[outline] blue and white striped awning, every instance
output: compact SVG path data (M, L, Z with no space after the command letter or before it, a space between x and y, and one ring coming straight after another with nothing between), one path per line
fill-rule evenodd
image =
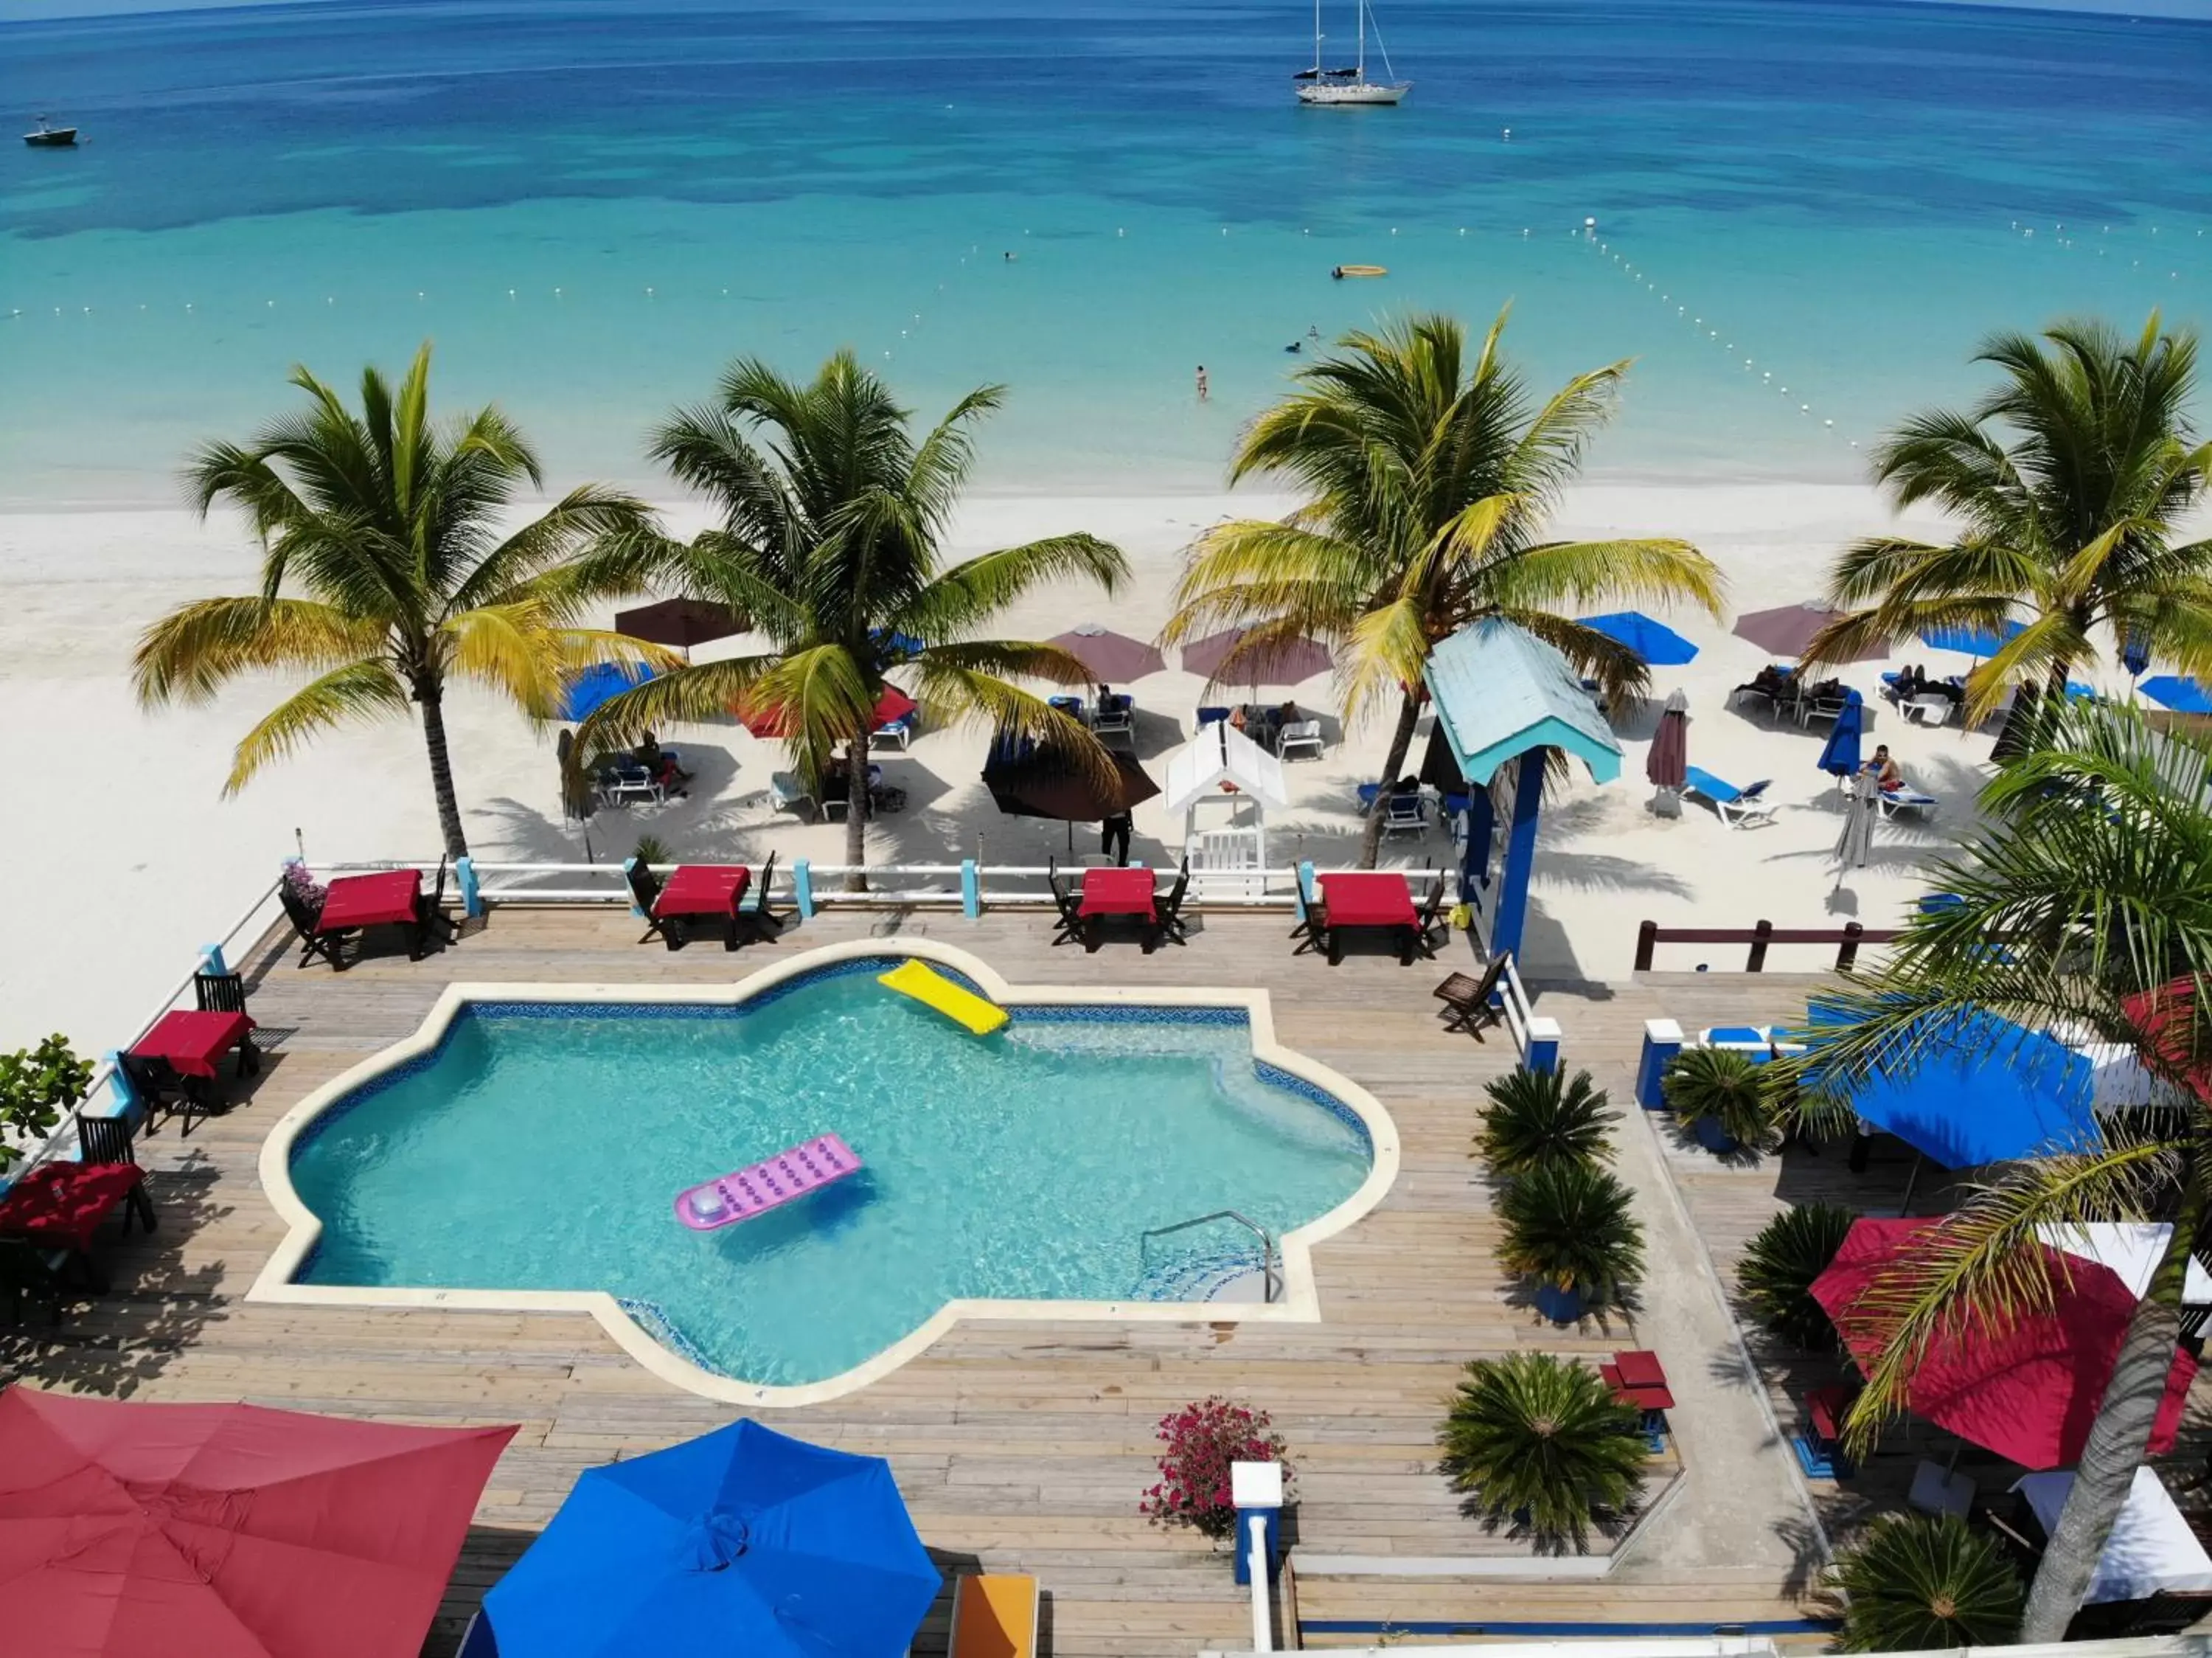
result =
M1442 730L1466 779L1478 786L1486 784L1499 767L1534 748L1556 747L1581 759L1600 783L1614 780L1620 771L1621 749L1593 699L1560 651L1511 622L1491 618L1471 625L1433 648L1423 670Z

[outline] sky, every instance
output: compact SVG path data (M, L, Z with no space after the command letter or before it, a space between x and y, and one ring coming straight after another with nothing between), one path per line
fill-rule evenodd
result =
M235 5L238 0L0 0L0 22L53 18L190 9L207 9ZM2212 20L2212 0L1926 0L1929 3L2020 6L2036 9L2081 11L2132 15L2153 15Z

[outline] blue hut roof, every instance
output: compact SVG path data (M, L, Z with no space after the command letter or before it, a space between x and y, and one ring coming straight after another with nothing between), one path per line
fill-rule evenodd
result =
M1477 621L1435 646L1423 669L1442 728L1464 777L1478 786L1486 783L1498 768L1534 748L1557 747L1583 760L1598 783L1612 782L1620 773L1622 751L1590 695L1560 651L1512 623L1495 618Z

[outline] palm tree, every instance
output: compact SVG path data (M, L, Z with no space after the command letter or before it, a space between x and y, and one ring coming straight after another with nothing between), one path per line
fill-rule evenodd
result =
M1861 1541L1844 1550L1828 1574L1828 1586L1847 1596L1838 1646L1845 1652L1887 1652L2001 1645L2013 1641L2021 1613L2022 1593L2019 1576L1993 1533L1972 1531L1956 1516L1888 1515L1875 1519Z
M1498 1200L1498 1209L1505 1233L1498 1250L1500 1261L1510 1271L1532 1277L1565 1300L1558 1303L1568 1314L1560 1322L1571 1322L1584 1303L1617 1302L1640 1277L1643 1263L1642 1235L1627 1188L1613 1176L1592 1164L1554 1164L1540 1167L1515 1180Z
M1579 1070L1569 1082L1559 1071L1538 1072L1518 1067L1485 1085L1490 1104L1484 1110L1476 1149L1493 1174L1509 1179L1554 1165L1592 1166L1612 1160L1613 1151L1608 1139L1609 1103L1607 1093L1595 1088L1589 1072Z
M1681 1125L1696 1130L1702 1143L1716 1151L1729 1151L1743 1145L1758 1150L1769 1139L1776 1125L1777 1113L1763 1067L1744 1051L1722 1047L1702 1047L1682 1050L1669 1064L1661 1080L1664 1100Z
M193 457L186 474L193 507L203 517L220 500L242 507L264 549L260 593L191 601L163 616L142 634L134 659L134 685L142 706L204 703L239 674L270 668L313 670L317 675L258 722L237 745L225 793L234 793L264 765L339 723L419 712L445 851L456 859L468 853L450 766L442 704L452 680L472 680L511 699L535 719L553 716L567 676L589 662L657 663L676 660L659 648L574 625L586 603L619 593L624 551L651 536L647 510L629 495L582 485L517 528L504 524L521 488L542 482L537 458L517 429L493 406L438 424L428 416L429 344L424 344L396 389L372 366L362 374L359 413L302 366L289 378L311 400L307 410L270 424L246 444L209 443Z
M973 456L969 428L1000 403L1003 388L986 386L967 394L916 442L888 387L842 350L803 385L752 359L738 359L723 374L714 403L679 410L653 434L650 451L680 482L708 497L720 521L686 546L665 544L635 571L691 596L726 603L768 640L759 653L676 669L605 703L579 732L579 752L666 723L717 717L741 704L778 710L811 783L817 782L837 746L848 750L847 864L857 873L865 861L868 753L873 710L891 672L903 669L926 716L940 723L969 719L1042 737L1085 763L1111 764L1086 728L1009 681L1017 678L1082 685L1090 677L1077 657L1049 645L975 637L1004 608L1039 587L1075 576L1113 592L1128 572L1119 550L1087 533L1068 533L946 565L939 547Z
M2134 342L2094 321L2063 321L2039 337L2004 332L1984 341L1974 360L2001 370L2001 383L1966 411L1937 409L1911 418L1874 453L1874 473L1899 509L1929 503L1944 509L1959 527L1946 544L1883 535L1847 548L1832 570L1830 603L1848 612L1815 638L1804 661L1842 662L1875 642L1904 640L1927 628L1962 625L1991 631L2012 619L2026 626L1969 678L1970 716L1994 710L2009 685L2040 680L2051 698L2062 698L2070 670L2099 659L2100 628L2127 650L2169 660L2192 674L2212 668L2212 539L2178 544L2174 537L2212 482L2212 448L2197 442L2190 419L2197 345L2191 332L2163 332L2155 311Z
M1636 1497L1648 1458L1635 1407L1619 1400L1601 1377L1582 1363L1538 1352L1516 1352L1502 1359L1470 1362L1439 1431L1440 1466L1455 1490L1469 1493L1468 1509L1493 1524L1516 1518L1547 1545L1585 1549L1591 1524L1624 1515Z
M1885 968L1831 997L1851 1023L1823 1030L1803 1063L1803 1112L1816 1121L1830 1109L1814 1078L1850 1080L1879 1065L1898 1070L1930 1032L1982 1009L2036 1028L2063 1028L2132 1048L2146 1068L2170 1084L2180 1105L2131 1133L2107 1125L2103 1149L2014 1163L1931 1233L1926 1247L1878 1281L1861 1304L1888 1329L1885 1350L1869 1367L1850 1431L1862 1447L1904 1400L1920 1353L1961 1320L2001 1320L2050 1308L2057 1293L2038 1226L2171 1216L2170 1241L2133 1314L2061 1517L2036 1574L2021 1639L2057 1641L2077 1609L2148 1445L2178 1338L2183 1277L2212 1192L2212 753L2198 740L2154 732L2131 709L2071 706L2056 712L2044 748L2011 761L1984 793L1988 825L1933 877L1958 903L1910 919Z
M1743 1300L1765 1328L1802 1348L1823 1351L1833 1346L1837 1336L1826 1312L1811 1295L1811 1285L1832 1265L1856 1216L1852 1210L1836 1204L1816 1202L1793 1206L1775 1216L1751 1240L1737 1269L1737 1283Z
M1342 338L1338 353L1297 371L1299 390L1260 416L1242 438L1231 464L1231 484L1258 475L1290 482L1306 501L1283 521L1237 520L1212 527L1194 546L1164 637L1174 643L1222 625L1251 624L1252 631L1218 673L1226 681L1288 637L1312 636L1337 649L1348 722L1395 691L1399 714L1382 777L1400 776L1425 694L1420 671L1431 646L1479 619L1504 616L1558 647L1610 698L1643 689L1648 669L1624 646L1558 613L1611 599L1691 603L1718 616L1724 582L1717 568L1686 541L1654 539L1549 543L1539 538L1613 403L1628 363L1620 361L1577 376L1540 403L1499 349L1507 314L1501 311L1470 362L1463 325L1444 315L1420 315ZM1387 808L1380 796L1367 820L1362 866L1376 863Z

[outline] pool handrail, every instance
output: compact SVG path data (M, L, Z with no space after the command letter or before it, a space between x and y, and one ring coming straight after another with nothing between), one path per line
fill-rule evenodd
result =
M1219 1220L1231 1220L1250 1231L1261 1241L1263 1281L1263 1302L1273 1304L1280 1290L1276 1265L1276 1250L1273 1235L1261 1225L1235 1209L1224 1209L1165 1226L1148 1228L1140 1233L1140 1253L1143 1240L1175 1233Z

